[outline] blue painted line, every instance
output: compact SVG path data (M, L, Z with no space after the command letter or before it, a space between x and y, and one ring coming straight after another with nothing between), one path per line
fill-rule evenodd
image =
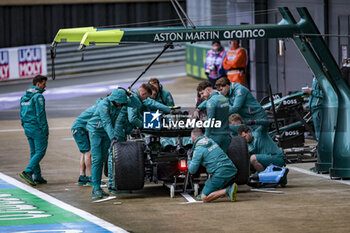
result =
M22 233L28 232L33 233L39 232L41 233L45 232L56 233L54 232L61 233L77 233L81 232L88 233L102 233L111 232L95 224L88 222L84 222L82 223L63 223L49 224L27 225L8 226L0 227L0 232L3 233L17 233L15 232Z
M4 180L0 178L0 189L13 189L18 187L15 186L10 184Z

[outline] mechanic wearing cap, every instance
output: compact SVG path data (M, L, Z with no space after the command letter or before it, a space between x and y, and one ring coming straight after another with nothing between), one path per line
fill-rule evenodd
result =
M126 91L122 89L115 89L110 96L101 101L98 105L94 114L87 124L87 129L89 132L89 136L91 144L92 164L92 179L93 185L92 198L94 199L101 198L109 195L100 188L101 182L103 164L107 155L109 147L117 141L125 138L125 132L127 117L127 107L125 106L128 102L128 99Z
M227 51L226 55L223 61L223 68L226 70L230 70L227 72L227 76L230 82L237 82L241 84L242 85L244 85L245 74L245 70L247 66L248 59L247 58L247 52L245 48L240 47L240 40L230 40L229 42L231 49Z
M245 123L245 124L250 125L253 130L262 127L267 130L269 126L269 122L266 114L260 103L256 100L248 89L242 85L236 82L231 83L227 78L223 77L218 80L216 84L217 89L219 90L221 94L228 98L230 105L229 113L232 114L237 113L241 116Z
M116 182L114 177L115 173L114 169L113 168L113 162L115 159L113 151L113 147L114 143L119 142L125 142L127 139L127 134L129 134L133 128L131 124L127 119L127 111L128 107L133 108L138 108L141 106L138 97L130 92L126 90L124 88L118 87L119 89L123 89L126 93L128 97L128 100L126 106L124 106L122 110L123 114L124 126L125 133L124 136L119 136L116 141L111 143L111 145L109 149L108 164L108 191L111 193L117 195L115 194L131 193L131 191L127 190L117 190L115 184Z
M152 89L149 84L142 84L138 89L131 92L138 98L136 98L139 104L135 107L129 107L128 110L128 117L129 121L133 127L142 128L143 128L143 113L148 110L154 111L159 110L165 113L170 113L171 109L167 106L156 101L156 100L149 98L152 94Z
M204 66L205 72L206 76L207 74L208 81L212 84L212 88L215 88L215 84L218 78L219 78L226 75L224 70L222 66L223 60L226 54L225 48L221 46L221 42L219 41L213 41L212 44L212 49L208 51L206 57Z
M148 85L149 84L153 86L157 89L157 94L155 98L154 99L160 103L165 105L168 106L174 106L175 104L172 96L170 92L162 88L164 87L162 86L157 78L152 78L148 81Z
M217 128L213 128L209 127L205 129L205 136L206 136L212 139L222 148L225 153L230 143L230 139L229 134L230 134L229 127L229 120L228 122L229 114L229 103L227 98L222 95L218 92L214 91L209 81L203 81L197 86L197 91L200 93L201 97L207 100L206 106L207 114L207 120L211 119L217 121L221 121L221 127Z
M314 127L316 139L318 142L319 138L320 131L322 116L322 109L323 97L323 93L316 78L314 77L313 79L312 88L306 91L305 92L310 94L309 99L309 105L312 116Z
M252 166L257 172L261 172L265 170L267 166L271 164L282 167L285 166L285 155L283 152L271 138L268 134L266 130L256 130L252 133L251 129L247 125L242 125L238 130L238 134L246 139L248 145L248 149L250 157L250 162Z
M38 75L33 78L33 85L29 87L25 94L21 97L20 104L20 112L21 124L24 129L25 134L29 143L30 149L30 161L26 169L18 175L22 178L28 183L33 186L37 184L46 184L47 182L42 176L40 166L39 164L46 152L48 141L49 130L46 116L45 105L45 99L42 94L45 90L46 85L47 77ZM34 181L33 178L33 173L34 175Z
M103 98L98 98L93 106L90 107L84 111L77 117L72 126L71 131L74 139L79 149L82 154L80 161L80 175L78 181L78 185L92 185L91 176L91 156L90 147L89 134L86 128L87 123L93 115L96 109L96 107Z
M188 170L191 174L195 174L198 170L201 165L205 167L209 177L206 182L201 194L197 198L202 200L205 202L209 202L223 196L228 195L231 201L236 201L237 186L236 182L225 189L229 182L233 179L237 172L237 170L235 166L231 160L221 148L211 139L203 135L202 129L196 128L191 132L192 141L194 142L193 148L193 157L188 159Z

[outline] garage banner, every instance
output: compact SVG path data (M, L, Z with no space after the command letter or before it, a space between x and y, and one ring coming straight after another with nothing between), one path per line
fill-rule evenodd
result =
M203 79L207 79L207 77L205 73L205 66L204 66L207 53L212 47L209 45L194 44L186 43L186 69L187 75L194 77Z
M45 45L37 45L33 46L18 47L1 49L0 50L0 81L4 80L21 79L30 78L40 74L43 75L47 75L46 47Z

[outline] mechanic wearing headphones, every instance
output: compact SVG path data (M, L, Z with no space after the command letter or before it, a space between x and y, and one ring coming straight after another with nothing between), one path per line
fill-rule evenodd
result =
M87 127L91 144L92 164L92 181L93 185L92 198L95 199L102 198L109 195L100 188L101 182L103 164L105 161L108 150L112 144L117 141L121 141L125 140L125 132L127 117L127 108L125 105L129 102L126 91L122 89L115 89L110 96L101 101L98 105L93 117L88 121Z
M136 98L138 102L136 109L135 107L129 107L128 110L128 118L130 123L133 127L142 128L143 128L143 112L147 111L148 110L154 111L159 110L165 113L170 113L171 109L167 106L156 101L156 100L149 98L152 94L152 89L149 84L144 83L137 89L131 92L138 98Z
M156 87L157 91L157 96L156 94L155 100L158 101L158 102L168 106L174 106L175 104L172 96L170 92L162 88L164 87L162 86L157 78L151 78L148 83L153 86Z

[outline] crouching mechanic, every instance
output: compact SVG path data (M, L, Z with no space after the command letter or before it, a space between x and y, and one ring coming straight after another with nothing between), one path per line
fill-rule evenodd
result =
M266 130L255 130L253 134L247 125L242 125L238 130L238 134L246 139L248 145L248 149L250 157L250 162L253 167L257 172L261 172L265 170L267 166L271 165L271 164L282 167L285 166L285 155L282 151L277 145L271 138L268 134Z
M201 165L205 167L209 177L204 186L201 196L197 197L205 202L209 202L226 195L230 196L229 197L232 202L236 201L236 195L238 187L236 183L233 184L225 189L229 182L233 179L237 172L237 170L235 166L228 156L224 152L213 140L204 136L202 130L197 128L191 131L192 142L194 142L193 149L193 157L188 159L188 169L191 174L195 174L198 170Z
M94 105L85 110L77 117L72 126L71 131L74 139L77 145L80 152L82 153L80 161L80 175L78 181L78 185L92 185L91 176L91 156L90 147L89 134L86 128L87 123L93 115L96 109L96 107L103 98L98 98Z
M127 116L127 107L125 106L128 102L128 99L126 91L122 89L115 89L110 96L106 98L99 103L93 116L88 122L87 127L91 144L92 164L92 170L91 168L93 186L92 197L94 199L102 198L109 195L101 189L100 185L101 185L102 170L110 145L121 139L125 138L125 131Z

